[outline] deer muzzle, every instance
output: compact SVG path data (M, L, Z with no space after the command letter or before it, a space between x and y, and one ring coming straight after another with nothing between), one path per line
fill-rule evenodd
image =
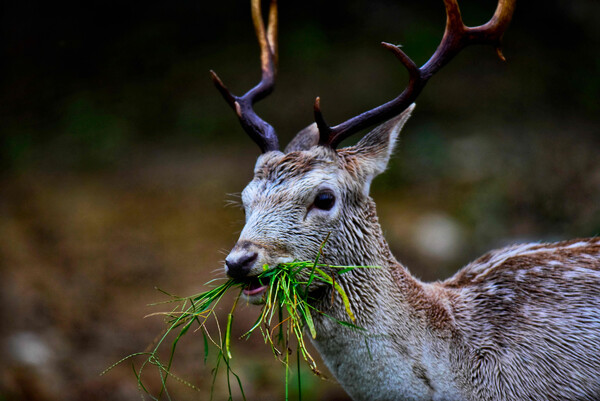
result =
M268 287L257 277L263 270L263 265L269 264L266 252L264 248L250 241L239 241L231 251L225 260L225 268L226 274L230 277L244 282L245 284L243 291L244 296L250 303L259 304L263 302L263 297Z
M260 247L253 243L248 241L239 241L234 247L226 258L225 261L225 270L228 276L232 278L241 279L259 274L262 270L262 265L265 259L264 250Z

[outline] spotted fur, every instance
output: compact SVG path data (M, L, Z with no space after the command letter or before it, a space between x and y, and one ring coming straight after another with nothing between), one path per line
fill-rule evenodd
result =
M376 265L379 269L357 269L335 278L347 293L360 330L343 327L322 314L314 313L317 336L314 343L330 370L354 400L600 400L600 239L595 238L548 244L517 245L488 253L462 269L453 277L443 282L422 283L394 258L382 233L369 191L371 180L385 169L400 130L410 115L411 108L400 116L374 130L356 145L336 151L316 144L314 126L303 130L284 153L271 151L260 156L256 165L254 178L243 191L242 198L246 213L246 224L230 256L253 252L258 254L248 275L258 275L265 263L271 265L286 261L312 259L324 238L331 232L323 257L324 262L339 265ZM349 320L343 304L328 287L311 288L316 308L335 318ZM316 195L325 188L335 194L336 202L331 210L320 210L312 206Z

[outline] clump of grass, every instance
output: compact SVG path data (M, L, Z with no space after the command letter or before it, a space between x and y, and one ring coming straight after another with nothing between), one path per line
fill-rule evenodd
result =
M335 275L330 275L322 269L326 267L336 269L336 275L344 274L356 268L364 268L369 266L334 266L318 263L326 240L321 246L314 261L298 261L280 264L271 269L268 265L263 266L263 271L258 277L268 288L264 296L264 303L256 322L241 338L248 337L258 329L278 360L282 361L285 369L285 400L289 399L291 344L295 338L298 369L302 358L315 375L321 376L315 361L307 349L303 329L305 325L313 339L317 334L312 314L321 314L335 320L340 325L360 330L362 329L353 324L355 320L347 294L335 279ZM180 339L193 327L202 332L204 344L204 362L206 363L211 345L217 349L217 361L213 373L211 396L214 391L215 380L221 368L225 368L230 401L232 397L232 385L235 380L244 400L246 399L240 377L231 369L231 330L236 306L247 282L235 279L230 279L217 285L217 280L210 280L207 285L215 286L209 290L190 297L182 298L163 292L171 298L165 303L177 303L177 307L169 312L163 313L166 317L167 328L149 350L129 355L107 369L104 373L124 361L134 357L146 357L140 368L133 368L137 379L139 388L153 399L157 400L164 395L167 399L171 399L167 387L167 379L170 377L196 390L201 390L189 382L175 375L171 371L175 350ZM335 319L311 305L308 289L311 284L318 282L332 287L335 295L340 296L344 305L349 321ZM238 294L229 313L224 331L220 326L215 309L225 294L237 290ZM155 397L144 384L142 378L142 374L147 365L155 365L161 380L161 391ZM175 339L171 343L169 356L166 361L160 359L159 354L171 333L176 333ZM216 321L216 333L210 333L206 326L209 319ZM298 373L298 391L301 399L301 381Z

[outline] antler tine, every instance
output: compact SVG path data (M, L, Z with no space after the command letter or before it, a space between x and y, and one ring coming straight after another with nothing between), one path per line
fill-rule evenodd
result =
M363 129L398 115L414 102L430 78L464 48L473 44L490 44L495 46L499 57L504 60L500 47L502 37L510 22L514 11L516 0L499 0L496 10L493 16L486 24L475 27L466 27L462 20L459 7L456 0L444 0L447 17L444 35L437 49L428 61L418 69L415 64L398 46L382 43L384 47L392 51L409 72L409 83L402 93L394 99L382 105L365 112L333 127L329 127L325 122L321 110L319 97L315 103L314 110L315 118L320 134L319 144L328 146L334 149L346 138Z
M273 91L275 80L277 64L277 0L270 0L268 27L266 31L261 8L261 0L252 0L251 4L252 18L261 53L261 68L262 74L260 82L242 96L236 96L229 91L215 72L211 71L212 80L223 97L236 113L243 128L258 145L263 153L274 150L279 150L278 138L273 127L258 116L253 108L254 103L263 99Z
M277 0L272 0L270 4L268 21L267 36L268 42L270 46L270 51L273 56L273 62L275 70L278 64L278 25Z
M334 149L345 139L355 133L380 121L384 121L398 114L409 106L419 94L425 83L421 78L421 71L412 60L401 50L399 46L384 42L381 45L392 52L401 62L405 67L409 74L409 83L403 92L396 98L380 106L363 113L348 120L334 127L329 127L325 121L320 108L320 97L316 98L314 109L315 120L319 131L319 144L329 146Z
M495 44L497 53L499 57L502 61L506 61L501 50L501 43L502 37L509 25L514 12L515 4L515 0L499 0L495 13L488 23L477 27L469 28L468 29L472 35L481 37L482 42L487 42Z
M463 23L459 7L456 0L444 0L447 16L446 28L441 42L436 51L427 63L421 67L422 75L427 79L434 74L445 65L457 54L466 47L473 44L490 44L496 47L497 54L504 61L504 57L501 52L500 47L502 37L509 24L513 14L515 5L515 0L499 0L496 10L493 16L486 24L475 27L467 27Z

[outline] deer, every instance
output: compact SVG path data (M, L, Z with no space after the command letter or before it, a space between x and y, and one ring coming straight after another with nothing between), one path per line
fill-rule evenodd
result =
M432 57L420 68L397 46L383 42L406 69L410 80L398 97L335 126L326 125L318 96L314 106L315 122L299 132L282 152L275 129L257 115L252 106L273 91L277 65L277 3L270 1L267 24L263 20L261 0L252 0L252 18L260 47L261 81L242 96L235 96L212 70L214 84L237 116L244 130L262 150L254 168L254 177L241 194L246 223L223 265L227 275L245 282L244 295L250 303L261 304L267 288L257 277L264 267L297 260L312 260L324 238L328 238L321 261L332 266L379 266L375 269L356 269L339 276L333 268L327 270L346 292L359 330L341 326L318 312L312 316L316 330L314 345L329 370L353 400L600 400L600 238L575 239L559 242L518 244L484 254L446 280L427 283L416 278L394 257L379 225L375 203L369 193L372 180L386 169L401 130L414 111L416 98L430 78L468 45L493 45L502 60L501 40L511 20L516 0L499 0L492 18L480 27L465 26L456 0L444 0L446 19L445 33ZM313 283L308 288L314 307L341 321L347 317L344 305L328 285ZM340 148L341 141L362 130L375 127L354 145Z

